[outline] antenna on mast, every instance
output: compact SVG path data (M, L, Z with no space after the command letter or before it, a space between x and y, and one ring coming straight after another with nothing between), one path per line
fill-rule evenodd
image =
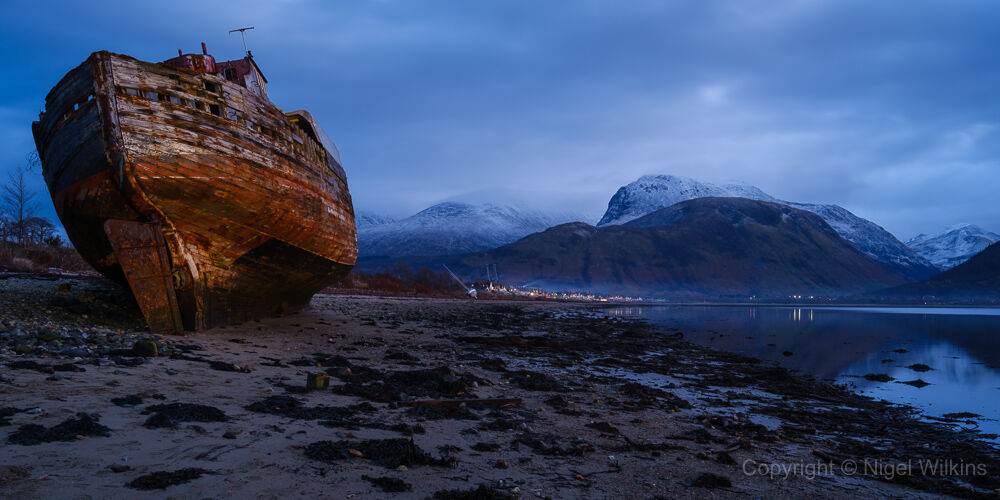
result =
M245 36L245 31L255 29L252 25L251 27L247 27L236 29L229 30L230 34L234 32L240 32L242 38L245 54L250 57L250 53L247 48Z

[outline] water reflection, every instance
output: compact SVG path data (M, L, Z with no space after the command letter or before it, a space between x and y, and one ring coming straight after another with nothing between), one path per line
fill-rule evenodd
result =
M608 312L614 315L646 318L656 323L681 330L688 339L701 344L780 362L784 366L812 374L820 378L853 384L862 392L879 398L918 406L930 415L970 411L991 419L981 421L981 427L991 432L1000 433L1000 374L1000 308L929 308L706 306L643 306L611 308ZM865 380L863 374L884 374L894 377L894 382L882 383ZM922 388L899 383L918 379L932 384ZM920 372L910 367L919 364L928 365L932 370Z

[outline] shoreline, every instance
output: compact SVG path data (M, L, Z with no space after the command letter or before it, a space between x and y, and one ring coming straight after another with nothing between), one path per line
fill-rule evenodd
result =
M949 308L972 309L1000 309L1000 303L990 304L959 304L955 303L927 304L868 302L776 302L764 301L758 302L692 301L681 301L675 302L646 299L631 301L607 301L560 298L530 297L515 295L505 295L482 292L479 300L484 301L556 303L580 304L611 307L636 307L649 306L654 307L675 306L722 307L810 307L819 308L842 307L901 308ZM460 293L435 295L359 289L347 289L330 287L320 293L342 296L357 296L393 298L466 299L465 295Z
M165 494L282 497L292 494L413 498L458 498L458 492L477 490L494 498L763 497L771 498L885 496L910 498L995 497L1000 487L1000 450L973 431L919 419L909 407L880 402L759 360L690 343L677 331L663 331L648 322L605 316L606 303L316 295L306 311L177 337L151 335L111 284L97 278L43 280L8 278L0 298L0 389L7 411L0 471L0 492L5 496L60 498L77 496L130 497L153 473L202 470L169 476ZM68 440L14 445L10 437L32 424L51 430L65 422L86 420L94 421ZM305 391L308 373L328 375L330 389ZM141 357L132 347L145 339L157 342L158 357ZM930 465L971 465L929 473Z

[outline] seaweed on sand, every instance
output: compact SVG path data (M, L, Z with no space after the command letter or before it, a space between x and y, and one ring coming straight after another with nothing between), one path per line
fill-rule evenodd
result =
M435 492L431 498L434 500L511 500L517 497L505 492L497 489L482 482L479 486L473 489L465 490L454 489L450 490L440 490Z
M393 493L411 491L413 486L397 478L387 477L373 477L366 475L362 475L362 479L367 481L384 492L389 492Z
M414 444L412 440L404 438L379 439L360 441L320 441L312 443L306 447L305 453L307 457L315 460L329 463L360 458L365 459L388 468L395 468L402 465L409 467L421 465L447 466L453 464L455 459L451 457L445 458L435 458Z
M145 490L164 489L173 485L185 483L201 477L206 474L213 474L214 472L198 468L184 468L174 471L158 471L138 477L125 485L134 489Z
M534 391L565 392L569 389L558 380L550 375L543 373L525 370L507 372L506 377L514 384L523 389Z
M154 414L143 423L146 428L176 427L178 423L191 421L200 422L224 422L230 419L223 411L211 406L185 403L172 403L149 406L141 414Z
M438 398L445 397L472 396L473 384L484 383L480 378L465 374L459 374L446 366L428 369L404 371L380 371L351 366L350 373L332 373L347 383L333 387L334 391L341 394L356 396L375 401L382 402L401 401L404 394L413 397Z
M110 436L110 428L99 424L99 416L82 413L78 413L76 418L67 420L50 428L35 424L22 425L18 430L8 436L8 443L27 446L56 441L74 441L80 436Z
M597 449L593 445L579 438L570 442L566 442L557 436L537 433L524 433L517 437L514 442L517 443L525 444L537 453L544 455L559 456L584 456L588 453L593 452Z
M10 417L17 413L23 411L23 409L12 407L0 407L0 427L10 425L10 421L8 417Z
M278 415L296 419L314 420L321 419L336 421L349 421L358 414L375 412L376 408L370 404L364 403L343 407L333 407L323 406L307 407L299 400L293 397L285 395L275 395L246 406L246 409L254 412Z

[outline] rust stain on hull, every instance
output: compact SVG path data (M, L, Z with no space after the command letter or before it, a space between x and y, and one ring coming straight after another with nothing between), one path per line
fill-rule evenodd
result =
M151 329L155 332L180 331L183 327L171 277L170 264L162 234L159 226L131 221L107 220L104 225L105 232L132 291Z
M284 113L267 99L266 80L251 57L216 64L210 55L183 55L163 63L150 63L107 52L97 52L66 75L46 97L46 110L32 126L45 177L59 216L74 246L98 271L130 287L152 330L175 331L208 328L301 308L313 294L352 269L358 252L352 201L337 149L307 111Z

